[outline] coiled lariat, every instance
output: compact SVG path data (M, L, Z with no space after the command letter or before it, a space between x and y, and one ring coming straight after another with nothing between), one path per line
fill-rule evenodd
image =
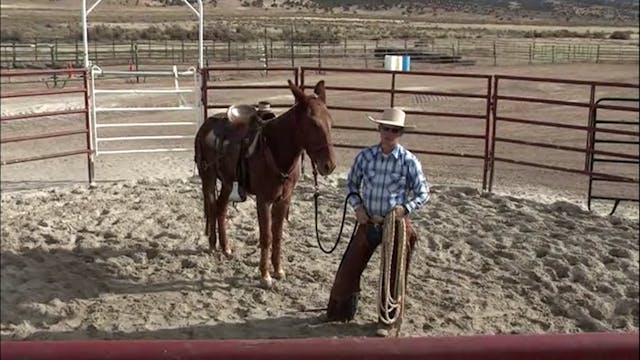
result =
M380 269L378 300L378 308L380 321L387 325L392 325L396 330L396 336L399 335L404 309L406 280L407 243L405 221L401 218L397 218L394 210L391 210L384 219L383 227ZM394 240L397 234L397 250L395 258L396 267L392 269L394 248ZM391 280L392 274L395 274L395 281L393 289L391 289Z

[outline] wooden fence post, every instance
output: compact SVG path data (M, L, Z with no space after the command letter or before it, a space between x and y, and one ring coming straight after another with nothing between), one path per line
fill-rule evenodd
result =
M528 53L529 57L529 65L533 64L532 63L532 46L533 45L529 44L528 49L529 55Z
M185 61L185 48L184 39L182 39L181 42L181 62L184 63Z
M79 64L79 46L77 38L75 41L75 63L76 65ZM84 64L81 66L84 67Z
M17 55L16 52L16 42L14 41L12 41L12 64L13 68L16 68Z
M555 63L555 59L556 55L555 49L555 45L552 45L552 63L556 64Z
M598 63L600 62L600 45L599 43L596 47L596 57L595 62Z
M38 41L37 36L34 40L34 48L35 62L39 61L38 60Z
M231 60L231 42L232 41L228 40L227 49L227 61L230 62Z
M50 56L51 64L52 68L55 68L55 59L54 46L50 44L49 46L50 52ZM14 56L14 63L15 61L15 54Z
M493 45L493 65L496 66L497 64L497 54L496 47L496 43L494 40Z
M368 69L368 65L367 50L366 41L363 46L363 53L365 65L365 69Z
M54 51L55 63L57 63L58 59L58 40L56 37L54 40Z

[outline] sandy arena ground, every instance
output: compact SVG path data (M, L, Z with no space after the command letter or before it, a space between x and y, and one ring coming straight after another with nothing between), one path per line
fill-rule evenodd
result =
M257 223L252 199L230 211L230 232L236 256L227 261L207 254L199 184L194 175L192 151L177 153L102 155L96 161L97 186L86 186L86 157L77 156L2 167L1 262L1 339L152 338L268 338L324 336L371 336L375 330L375 300L379 258L376 254L365 272L360 310L351 324L320 324L315 310L326 306L331 285L352 226L350 217L342 241L335 254L324 255L314 240L311 180L306 176L297 188L289 222L285 228L285 267L288 277L268 292L258 287ZM421 238L412 262L407 316L402 330L403 336L594 331L629 331L638 329L638 206L623 205L616 216L606 217L610 204L603 204L592 214L585 210L586 177L497 163L495 194L481 193L482 161L452 157L420 156L434 192L431 202L412 217ZM567 66L436 68L441 71L530 75L638 83L638 69L634 66L584 64ZM321 228L325 248L336 237L341 216L345 173L356 151L340 150L338 172L322 181ZM544 105L504 104L503 115L586 125L586 110ZM584 147L584 133L504 124L498 127L498 136ZM82 148L86 139L81 136L2 145L2 160ZM484 113L483 101L407 95L396 97L396 105L445 112ZM2 101L2 116L76 108L83 104L77 95ZM504 157L581 168L585 155L506 146L496 151ZM433 77L417 79L398 79L397 88L480 93L486 84L464 80ZM482 154L482 142L436 137L407 135L405 143L416 149ZM528 94L588 102L588 89L554 84L514 85L505 90L511 95ZM267 99L274 103L290 101L288 89L249 91L211 91L210 99L222 104ZM484 122L409 116L423 130L484 134ZM329 86L387 87L390 77L333 73L307 76L307 85L324 78ZM388 96L328 91L330 105L380 107L388 105ZM107 95L98 106L162 106L177 103L175 97ZM191 114L146 113L138 116L104 115L101 122L191 120ZM286 75L220 75L216 84L265 83L285 84ZM81 128L84 121L79 115L40 120L39 128L55 131ZM2 125L2 138L38 133L31 121L13 121ZM375 142L375 133L336 131L335 142L363 145ZM334 111L335 124L368 125L363 114ZM150 129L156 134L193 134L195 127ZM106 130L100 136L144 135L150 130ZM101 87L123 88L125 81L121 79L102 82ZM192 140L178 140L164 145L190 147ZM620 170L637 178L637 167ZM605 88L597 97L620 93ZM599 187L598 191L638 191ZM108 143L103 149L115 149L123 145Z

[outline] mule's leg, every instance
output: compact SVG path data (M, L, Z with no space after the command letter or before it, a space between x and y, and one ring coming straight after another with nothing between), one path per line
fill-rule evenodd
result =
M215 194L215 185L211 186L208 186L208 190L206 195L208 204L207 224L208 230L209 249L211 253L215 252L216 248L217 237L216 228L216 222L217 208Z
M210 211L209 194L209 186L207 181L203 178L202 179L202 190L204 207L205 227L205 235L208 236L210 232L210 228L209 215Z
M257 212L259 223L259 240L261 253L260 260L260 268L261 278L260 283L262 287L268 289L272 287L273 282L269 272L269 253L272 241L271 224L271 214L270 212L271 204L258 199L257 202Z
M231 247L227 237L226 226L226 221L228 204L230 195L232 188L229 182L222 182L222 187L218 198L215 206L218 228L218 235L221 249L227 257L231 256Z
M278 279L285 279L285 273L283 269L281 260L282 258L282 242L284 222L286 216L290 205L290 198L289 198L274 204L271 211L272 217L272 240L273 238L272 246L271 261L274 267L274 276Z

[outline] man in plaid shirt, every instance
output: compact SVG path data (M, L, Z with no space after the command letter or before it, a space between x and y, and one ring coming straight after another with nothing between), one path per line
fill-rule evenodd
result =
M416 156L398 143L405 129L414 127L405 123L405 114L402 110L391 108L384 111L381 119L368 118L377 124L380 132L380 144L363 149L357 156L348 176L348 192L360 194L361 198L352 196L348 199L355 212L358 228L345 253L337 273L331 292L327 315L329 321L348 321L354 318L357 307L358 295L360 291L360 277L374 251L381 241L381 223L390 210L405 221L409 248L406 271L408 271L409 261L417 236L406 216L423 206L429 199L429 186L423 173L421 165ZM379 321L378 335L385 337L388 333L389 327ZM392 289L396 278L392 275L391 283Z

